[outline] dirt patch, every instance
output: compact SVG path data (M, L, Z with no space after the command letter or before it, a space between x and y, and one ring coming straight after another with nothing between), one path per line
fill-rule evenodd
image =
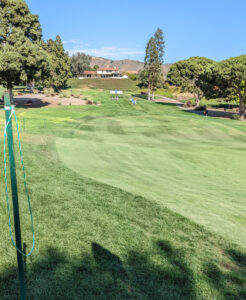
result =
M82 90L87 91L91 89L88 87L83 87L79 90Z
M49 107L53 107L69 105L84 105L86 104L86 100L82 100L78 98L70 97L72 98L61 98L57 96L51 97L47 97L43 94L24 94L26 95L18 96L14 97L14 103L16 107L31 108Z

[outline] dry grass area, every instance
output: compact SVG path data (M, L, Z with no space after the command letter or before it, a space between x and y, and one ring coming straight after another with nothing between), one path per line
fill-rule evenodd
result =
M193 98L193 94L188 92L179 93L175 92L174 91L173 96L178 100L189 100Z
M183 103L178 101L179 100L164 97L157 99L153 100L154 102L161 103L174 104L179 105L183 105Z

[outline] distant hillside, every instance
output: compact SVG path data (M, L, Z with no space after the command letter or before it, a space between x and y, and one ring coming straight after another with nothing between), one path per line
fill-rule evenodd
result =
M93 65L97 65L101 68L110 67L117 67L119 68L121 72L131 71L135 71L137 72L142 69L143 69L144 63L139 61L126 59L122 60L112 60L99 57L96 57L92 56L91 67L95 66ZM171 64L165 64L162 66L163 72L166 75L168 72L170 68Z

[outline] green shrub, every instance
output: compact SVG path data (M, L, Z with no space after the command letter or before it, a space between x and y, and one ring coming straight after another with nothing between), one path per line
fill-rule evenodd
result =
M240 120L240 118L239 114L233 114L231 117L232 120Z
M45 88L43 89L43 93L44 93L46 97L55 96L56 94L54 89L52 88Z
M44 87L43 92L45 95L49 94L49 88L45 88Z
M71 96L71 91L67 90L64 90L60 92L59 95L60 98L70 98Z
M169 89L170 87L169 83L166 81L163 83L163 89Z
M123 74L128 76L129 79L135 81L137 80L137 74L127 73L129 72L124 72Z

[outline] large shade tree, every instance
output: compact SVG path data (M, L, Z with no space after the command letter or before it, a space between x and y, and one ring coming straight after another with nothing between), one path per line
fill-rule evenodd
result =
M0 0L0 82L12 92L13 85L40 79L49 75L49 61L47 53L42 47L42 30L37 15L31 14L27 5L24 0Z
M84 71L90 69L91 57L91 56L84 54L86 53L81 53L79 52L73 55L72 54L71 61L71 70L73 77L77 77L82 76Z
M60 36L58 35L55 40L49 39L44 45L45 50L47 51L50 57L51 63L51 67L50 76L45 82L45 86L51 86L58 90L66 86L68 80L71 76L71 64L70 59L67 52L65 50L62 43Z
M241 119L244 119L245 110L246 102L246 55L241 55L241 56L230 58L217 63L212 64L210 67L206 69L202 77L204 84L204 90L206 97L210 98L213 97L222 97L230 99L237 99L239 102L239 114Z
M187 91L193 93L195 98L196 106L199 106L201 99L203 95L202 82L201 77L206 68L214 62L206 57L191 57L191 58L184 60L179 61L173 64L170 69L168 73L167 78L168 82L172 85L174 85L182 88L182 90Z

